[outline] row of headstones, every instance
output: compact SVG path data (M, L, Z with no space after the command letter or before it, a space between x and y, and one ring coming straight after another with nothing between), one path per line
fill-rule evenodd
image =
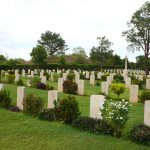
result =
M105 101L105 96L101 95L91 95L90 100L90 117L95 118L97 118L102 119L101 112L100 113L100 108L102 108ZM25 87L18 87L17 90L17 107L22 110L23 110L23 101L25 97ZM54 103L55 99L57 102L58 96L58 91L53 90L49 90L51 91L48 91L48 108L54 108ZM145 100L144 116L144 124L150 126L150 100L147 100L146 102ZM4 88L4 84L0 84L0 90Z

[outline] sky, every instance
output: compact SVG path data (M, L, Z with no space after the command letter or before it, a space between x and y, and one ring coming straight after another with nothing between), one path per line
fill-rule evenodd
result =
M32 59L29 57L33 47L37 46L37 40L39 40L42 33L44 33L49 30L49 31L59 33L66 42L69 49L66 53L71 54L73 49L73 48L81 46L85 49L87 55L88 55L92 47L98 45L97 37L101 37L106 36L113 44L111 48L114 50L114 54L119 54L123 59L127 54L128 60L135 62L136 56L143 54L143 51L139 52L132 53L127 51L127 43L124 37L121 36L122 32L128 29L127 24L130 20L134 12L140 8L147 0L0 0L0 54L2 54L9 58L22 58L26 60Z

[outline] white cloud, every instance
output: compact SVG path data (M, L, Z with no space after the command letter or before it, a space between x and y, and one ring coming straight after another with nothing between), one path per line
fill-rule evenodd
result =
M126 22L130 20L131 16L146 0L136 0L132 1L128 0L68 0L0 0L0 17L1 21L0 28L0 52L2 51L10 57L21 57L26 59L30 58L29 54L31 51L33 46L35 46L41 34L47 30L54 32L60 33L62 37L66 40L71 52L74 47L81 46L86 49L87 53L90 51L91 47L97 44L96 37L105 35L109 39L114 43L113 49L115 49L115 53L119 54L123 58L127 53L126 48L127 44L125 40L121 35L122 31L127 30ZM135 54L130 54L130 60L134 60Z

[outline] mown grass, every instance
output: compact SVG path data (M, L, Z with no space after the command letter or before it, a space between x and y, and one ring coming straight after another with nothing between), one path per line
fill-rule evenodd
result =
M111 150L123 150L127 149L136 150L140 149L144 150L148 150L149 148L132 143L128 138L128 133L131 129L134 124L141 123L143 122L144 108L143 104L137 103L139 104L132 104L134 105L130 108L129 119L124 130L123 135L124 135L122 139L118 139L113 137L108 136L91 134L87 132L80 131L64 124L55 122L47 122L39 120L35 118L29 117L22 113L14 113L6 110L0 109L0 150L6 150L4 149L13 150L20 150L33 149L46 150L48 149L53 150L53 149L57 150L70 149L68 150L81 149L92 150L96 149ZM100 94L101 90L100 86L90 86L89 81L85 81L85 96L75 96L79 104L80 112L81 110L83 116L89 116L90 102L90 95L95 94ZM45 108L47 108L47 101L48 91L44 90L41 90L33 88L26 87L26 94L33 93L43 98L44 100ZM16 105L17 85L13 84L6 84L5 87L9 92L10 90L10 95L12 99L12 104ZM130 90L126 89L125 93L119 97L129 100L129 91ZM109 88L109 98L115 99L118 97ZM54 86L55 89L57 89L57 82L48 82L48 84ZM60 93L59 96L60 98L68 95L64 93ZM26 82L26 79L23 81Z

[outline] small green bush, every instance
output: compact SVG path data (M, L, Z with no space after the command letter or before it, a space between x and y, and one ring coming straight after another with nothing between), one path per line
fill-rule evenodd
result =
M9 74L6 76L6 82L10 84L14 83L15 79L15 75Z
M150 90L144 90L141 95L140 98L140 102L143 103L146 101L144 100L150 100Z
M39 115L39 119L44 120L53 121L57 121L61 120L60 108L59 110L59 108L57 109L58 108L55 108L51 109L45 109L41 111Z
M118 82L123 83L124 81L124 77L120 74L115 74L113 78L115 82Z
M137 124L139 125L135 125L130 132L130 136L131 140L137 143L145 145L150 146L150 127L147 126L143 124Z
M101 76L101 80L104 81L106 81L107 77L108 76L110 75L106 73L105 74Z
M35 96L32 94L28 94L25 98L23 102L23 112L29 115L34 116L35 116L35 117L39 115L42 110L43 106L44 106L43 99L40 97Z
M10 106L11 102L10 93L4 89L0 90L0 107L7 108Z
M39 85L37 84L40 84L41 83L41 79L38 77L33 77L31 80L31 86L35 88Z
M78 118L80 114L79 110L78 103L75 98L76 97L71 96L67 96L69 97L63 98L60 100L60 108L62 116L62 121L63 119L64 123L71 124L73 121L74 120Z
M69 73L67 76L67 80L72 81L75 79L75 74L73 73Z
M139 85L139 88L142 89L142 86L144 82L140 80L136 79L134 79L133 81L132 79L132 84L136 84Z
M49 89L47 90L54 90L54 86L49 86Z
M24 80L20 79L17 81L17 85L23 86L21 85L23 85L23 81Z
M68 81L64 81L63 84L63 89L65 93L72 94L76 94L77 92L78 87L76 82L70 81L72 80L66 80Z
M121 93L122 94L123 94L125 90L125 85L120 83L114 83L111 85L111 89L116 95L117 93L118 99Z
M80 73L80 79L85 79L85 75L82 73Z
M59 75L61 74L54 73L53 76L54 81L57 82L58 82L58 78L62 77Z

